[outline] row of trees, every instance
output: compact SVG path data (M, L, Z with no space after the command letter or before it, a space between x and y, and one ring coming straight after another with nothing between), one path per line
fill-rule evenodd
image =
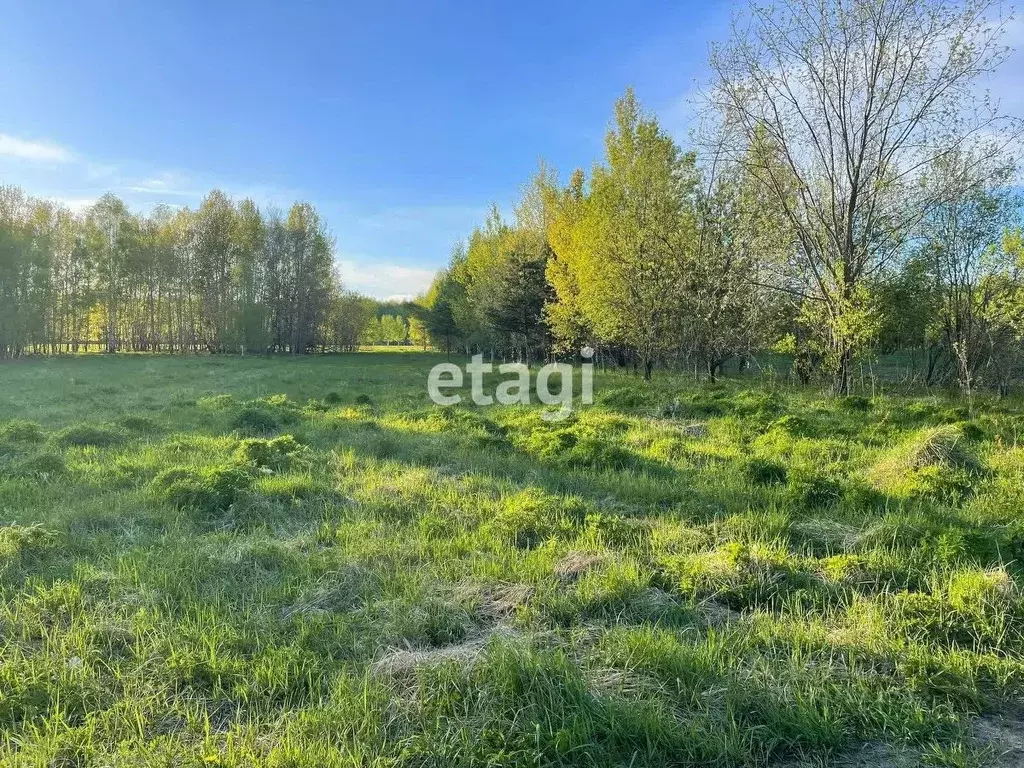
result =
M426 349L429 344L420 306L398 307L390 303L385 303L378 311L379 315L372 315L366 324L360 337L361 344L369 346L378 345L413 345Z
M119 198L107 194L80 216L53 202L32 199L15 187L0 188L0 357L15 357L31 351L53 353L91 349L178 352L306 352L325 349L347 349L356 346L376 305L368 307L364 298L344 291L334 269L333 243L314 207L296 202L286 214L260 211L250 199L236 203L219 191L211 192L196 210L159 207L146 217L131 213Z
M713 48L702 116L692 151L684 152L640 106L631 90L617 103L602 162L559 185L554 173L542 165L509 223L495 210L455 253L420 302L427 331L437 345L523 358L563 353L588 344L650 376L657 365L700 364L712 379L729 360L747 361L758 351L772 348L792 353L800 376L826 375L838 393L850 392L856 359L876 351L910 351L920 362L921 376L930 383L954 381L967 391L982 383L1005 390L1021 376L1024 359L1024 262L1012 146L1021 135L1019 122L1004 117L979 87L979 80L1005 62L1000 7L989 0L789 0L769 6L754 5L735 23L730 41Z

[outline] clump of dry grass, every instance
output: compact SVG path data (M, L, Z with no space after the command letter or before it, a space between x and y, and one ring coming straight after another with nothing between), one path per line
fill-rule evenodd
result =
M963 492L969 488L971 478L982 474L984 466L972 450L962 428L957 425L945 425L921 430L907 440L895 447L869 470L868 479L875 488L895 496L907 496L919 493L940 492L945 490Z
M606 558L601 554L578 551L570 551L554 565L555 574L565 581L573 581L577 579L584 573L602 564Z
M429 649L390 649L371 665L371 669L375 674L399 677L412 674L417 668L436 666L449 662L456 662L465 669L473 665L482 655L492 638L497 637L510 638L516 636L516 632L505 626L499 625L468 638L462 642Z

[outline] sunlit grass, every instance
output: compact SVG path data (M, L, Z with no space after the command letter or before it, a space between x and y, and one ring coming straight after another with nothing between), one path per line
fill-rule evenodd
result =
M985 764L994 747L972 737L976 717L1008 709L1024 692L1024 606L1019 567L1024 548L1024 450L1017 444L1024 408L1012 401L982 403L972 414L939 396L830 400L817 393L741 380L709 387L666 376L649 385L620 373L598 374L596 404L561 422L545 422L535 407L438 409L425 396L426 371L442 357L407 352L308 359L99 357L28 361L0 367L0 759L9 765L564 765L823 764L866 748L929 764Z

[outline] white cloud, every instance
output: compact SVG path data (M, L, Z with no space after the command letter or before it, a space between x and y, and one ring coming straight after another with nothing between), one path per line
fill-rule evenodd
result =
M80 213L84 211L95 203L98 198L92 197L63 197L58 196L46 198L55 203L62 205L67 208L76 213Z
M21 139L5 134L0 134L0 155L13 158L35 162L58 163L67 163L73 159L72 152L58 145L46 142L33 141Z
M348 289L381 299L401 298L406 299L425 292L436 273L431 269L375 262L366 257L348 257L337 259L343 285Z
M168 171L151 176L140 181L130 183L124 188L130 192L154 194L160 196L172 196L193 198L197 199L202 197L203 193L195 189L195 185L191 183L191 179L181 172L175 172Z

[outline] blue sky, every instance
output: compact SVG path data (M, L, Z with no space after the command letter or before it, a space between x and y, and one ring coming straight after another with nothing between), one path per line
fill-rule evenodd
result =
M343 277L350 286L381 297L417 292L447 259L453 242L482 220L491 201L508 207L542 156L564 173L599 156L613 100L629 85L674 128L684 131L685 98L702 70L709 37L721 34L729 9L696 2L412 2L199 2L153 3L86 0L31 3L0 0L0 183L19 183L31 194L62 199L81 208L109 189L142 211L159 202L192 206L213 186L280 207L301 198L318 206L335 236Z
M335 236L343 278L350 287L381 297L417 293L446 261L453 242L482 220L491 201L508 208L542 156L564 174L597 158L614 99L630 84L670 131L685 141L689 95L703 76L708 40L723 38L731 6L697 1L490 2L386 0L382 2L197 2L153 3L104 0L0 1L0 183L20 184L30 193L82 207L109 190L140 211L160 202L192 206L212 187L282 208L297 198L316 204Z

